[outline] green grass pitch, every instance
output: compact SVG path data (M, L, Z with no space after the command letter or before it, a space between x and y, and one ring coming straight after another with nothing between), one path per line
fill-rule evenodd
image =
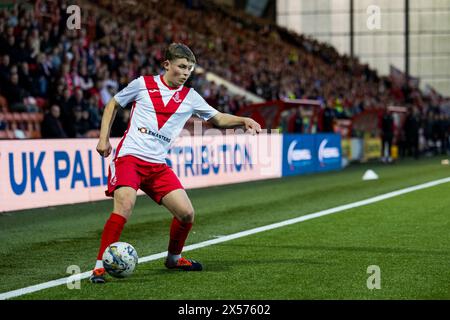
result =
M368 205L199 249L186 252L186 256L202 262L205 271L194 273L168 271L164 268L162 259L138 265L134 275L125 279L114 279L109 276L106 285L93 285L82 279L80 289L71 290L64 285L21 296L15 299L286 299L450 299L449 269L450 257L450 182ZM450 176L450 167L441 165L441 158L430 158L417 161L405 160L394 165L368 164L351 166L339 172L293 177L193 190L188 191L196 211L195 223L186 245L192 244L338 206L426 182ZM83 273L93 267L103 226L112 209L112 200L91 203L53 207L0 214L0 294L9 291L69 276L66 270L69 265L78 265ZM167 211L144 196L139 197L132 217L125 227L121 240L133 244L140 257L166 251L171 217ZM374 264L380 268L380 289L368 289L367 282L371 274L366 268ZM361 181L362 174L369 168L376 171L381 179L372 181Z

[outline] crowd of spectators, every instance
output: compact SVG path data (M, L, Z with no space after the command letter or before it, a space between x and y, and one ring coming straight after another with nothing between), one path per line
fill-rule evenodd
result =
M173 39L160 30L153 30L153 36L144 33L135 28L124 18L111 19L112 16L93 3L80 4L83 9L82 20L82 28L78 30L71 30L65 25L69 15L66 11L68 5L67 1L37 1L34 6L26 3L14 6L0 11L0 103L1 112L47 112L42 127L42 137L85 137L88 132L99 129L103 108L113 95L138 76L146 74L159 74L163 72L161 65L164 49ZM244 97L231 94L224 86L207 81L204 74L196 73L189 81L188 85L194 87L212 105L222 111L234 113L247 103ZM120 110L111 136L121 136L125 130L123 123L128 121L127 111ZM152 24L157 29L164 23L155 15Z
M46 120L53 117L58 120L52 134L70 137L83 137L91 130L99 128L103 107L111 97L133 79L143 74L157 74L163 72L161 65L165 48L172 42L183 42L190 46L196 55L200 66L267 100L289 99L312 99L320 101L328 121L338 118L349 118L361 112L389 105L405 105L416 108L421 121L421 128L425 131L437 121L448 122L449 102L433 91L424 92L407 82L399 85L387 77L381 77L367 65L347 56L338 54L334 47L268 23L261 23L256 18L232 11L209 2L172 0L139 2L134 0L122 1L104 0L93 2L83 1L78 3L82 9L82 26L80 30L69 30L66 25L69 15L66 11L68 1L36 1L34 8L24 4L0 11L0 94L6 98L10 111L36 111L44 106L48 113ZM207 81L204 74L194 74L187 84L193 87L212 105L225 112L235 113L248 103L244 97L233 95L223 86ZM120 135L129 116L123 110L118 117L115 134ZM40 107L24 98L31 97L44 99ZM300 130L300 121L297 121L296 130ZM448 125L444 130L448 137Z

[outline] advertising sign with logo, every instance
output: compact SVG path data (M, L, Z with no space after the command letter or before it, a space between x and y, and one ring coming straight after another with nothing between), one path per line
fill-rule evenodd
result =
M289 134L283 136L283 176L305 174L314 172L316 165L316 158L314 155L314 135L308 134Z
M283 176L297 175L341 169L342 165L342 158L341 137L337 134L289 134L283 136L283 161L282 170Z
M341 139L340 135L334 134L318 134L314 136L315 138L315 145L318 162L316 171L318 172L341 169L342 163Z
M113 154L106 159L101 157L96 150L97 139L63 139L45 140L28 140L0 141L0 212L108 199L104 192L108 182L108 170ZM168 165L174 170L185 188L195 188L281 177L281 150L282 136L277 134L251 136L243 135L213 136L187 136L177 139L172 146L166 160ZM110 140L113 147L118 145L119 139L115 138ZM144 194L140 190L138 194Z

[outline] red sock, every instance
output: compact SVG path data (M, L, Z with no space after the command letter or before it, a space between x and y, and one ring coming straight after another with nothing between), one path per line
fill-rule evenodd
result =
M174 217L171 224L170 233L170 239L168 249L168 253L175 255L181 254L185 242L190 231L192 227L192 223L185 223L180 221Z
M113 212L105 224L102 234L100 248L98 253L97 260L102 260L103 253L108 246L113 243L119 241L121 233L125 224L127 220L122 216Z

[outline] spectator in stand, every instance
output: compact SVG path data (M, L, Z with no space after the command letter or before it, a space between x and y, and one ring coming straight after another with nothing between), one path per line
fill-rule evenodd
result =
M445 154L450 155L450 115L446 113L442 113L443 121L444 140L443 143L443 154Z
M46 54L45 53L41 53L37 55L37 69L35 75L36 78L38 83L38 91L37 95L42 96L46 96L49 84L52 78L52 75L53 71L51 67L51 63L48 59Z
M333 108L331 108L327 103L325 107L322 111L321 114L321 124L322 122L321 131L323 132L330 133L334 132L334 123L336 118L335 111Z
M73 32L66 28L66 1L50 4L40 1L38 10L30 10L25 3L16 4L13 9L0 11L0 52L2 63L0 67L0 94L7 95L10 83L12 66L10 60L19 65L19 84L33 96L37 95L55 103L57 84L62 79L65 90L69 90L69 97L73 92L78 85L86 94L101 96L98 100L100 111L113 93L119 89L118 83L126 83L142 74L153 74L162 71L160 64L164 47L174 40L185 42L197 48L196 53L200 56L199 65L245 89L267 99L292 98L306 98L335 102L327 105L331 108L336 107L341 117L349 117L357 113L391 103L401 105L408 100L425 114L432 108L441 109L438 95L432 89L429 98L411 83L399 87L388 77L380 77L366 65L351 57L339 54L333 47L304 35L294 33L277 26L269 26L250 16L221 9L209 1L196 10L177 10L182 4L177 0L166 0L163 7L156 1L131 4L125 2L105 0L91 3L89 14L82 16L82 24L89 27ZM204 75L192 81L192 85L210 104L235 114L246 103L245 98L231 95L229 91L207 81ZM29 88L29 79L22 78L22 62L28 62L33 85ZM322 130L332 132L332 120ZM63 119L65 105L60 103ZM71 109L67 121L73 120ZM115 17L104 14L104 9ZM107 87L112 82L112 89Z
M34 79L29 70L29 65L27 62L24 62L20 63L20 69L18 70L19 78L19 85L23 88L33 96L35 96L37 92Z
M291 110L291 115L289 116L288 125L288 132L293 133L303 133L303 120L300 108L296 108Z
M434 115L433 124L433 143L435 146L435 154L445 154L447 146L446 145L446 132L444 115L439 113L435 113Z
M29 96L29 93L23 88L19 84L19 77L17 73L12 73L10 77L10 81L7 86L5 94L10 106L10 111L15 112L23 112L27 111L24 103L23 102L25 97Z
M90 130L90 126L88 116L89 118L89 113L80 106L76 106L73 110L74 117L73 120L73 127L72 136L76 138L81 138L85 137L86 133Z
M87 110L89 114L89 118L90 126L93 129L99 129L100 127L101 121L101 117L100 110L98 107L98 96L93 95L89 98L88 103L88 105Z
M100 92L101 92L103 85L101 80L97 80L95 83L95 86L91 88L88 92L92 98L92 96L96 96L96 100L98 104L97 107L100 109L98 110L102 110L105 104L103 104L103 103Z
M83 111L82 109L82 120L87 130L86 131L84 134L85 137L88 131L99 129L99 127L95 126L95 124L93 120L91 118L91 114L89 110L88 109L84 109Z
M16 45L16 39L14 35L12 35L8 37L7 49L7 53L11 60L11 63L14 64L18 63L19 61L17 60L19 51L18 52L18 48Z
M83 91L87 91L91 89L94 85L92 77L88 74L87 68L88 67L84 66L81 68L80 77L80 86Z
M0 70L0 88L5 88L8 84L11 76L10 63L10 59L9 55L5 54L6 55L3 55L1 59Z
M52 68L54 70L59 70L62 63L61 54L62 51L61 44L57 44L52 50L52 53L49 60Z
M447 147L448 140L447 131L448 131L447 127L448 125L447 121L446 116L443 112L440 112L438 116L438 132L439 146L439 154L444 155L447 153L448 145Z
M52 104L63 105L61 104L65 103L64 96L65 87L63 82L61 81L57 81L59 82L54 84L54 88L52 88L51 93L50 91L51 96L49 100L50 101L50 105ZM70 94L68 98L69 100L70 98Z
M65 88L63 93L63 97L57 100L62 104L60 104L61 112L61 120L65 131L68 135L70 137L72 136L71 133L72 132L71 127L73 119L73 110L69 102L71 97L70 90L67 88Z
M42 138L67 138L67 135L63 128L60 118L61 113L58 105L55 104L51 106L49 111L45 114L44 119L41 125L41 132Z
M418 109L415 106L412 110L408 108L408 113L406 117L404 126L405 140L405 155L412 156L416 159L418 159L420 154L419 151L419 137L420 121L420 117Z
M87 109L88 107L88 102L84 99L84 95L82 90L80 89L82 88L76 88L74 92L74 95L69 98L68 105L69 109L73 109L77 106L79 106L83 109Z
M381 119L381 132L382 140L381 153L381 157L382 161L388 163L392 162L391 151L394 134L394 122L392 114L385 106L383 112Z

